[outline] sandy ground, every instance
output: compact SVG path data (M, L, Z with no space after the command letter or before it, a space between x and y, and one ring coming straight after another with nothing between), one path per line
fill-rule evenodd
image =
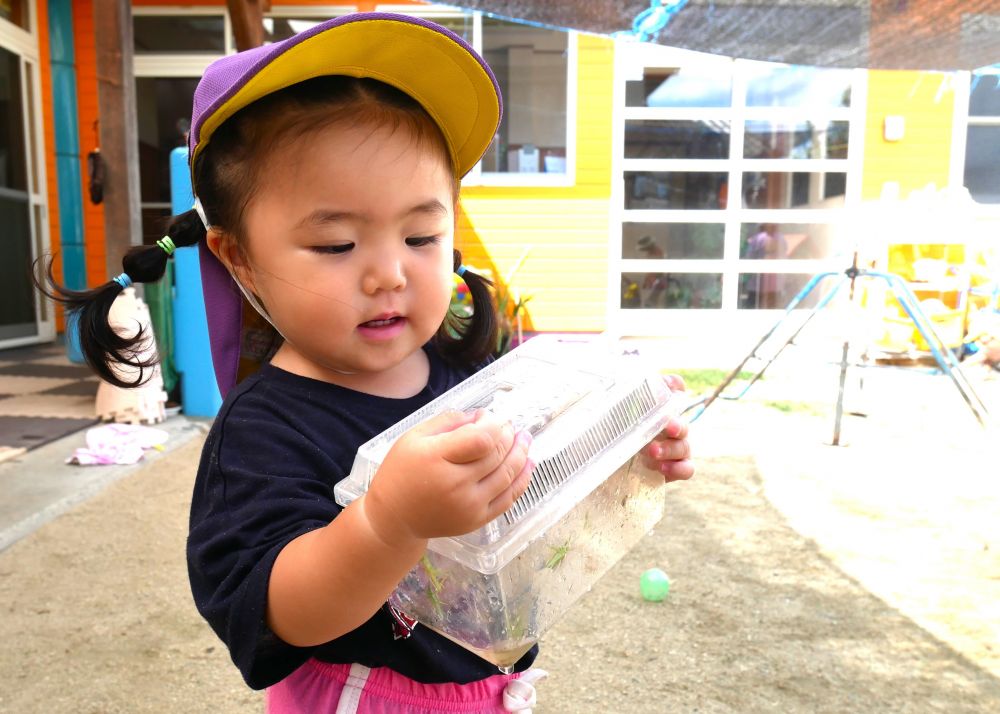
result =
M759 399L715 404L695 425L698 477L689 483L671 486L664 520L545 636L538 664L552 674L541 686L539 712L1000 712L1000 487L996 439L976 427L950 393L919 400L894 398L893 406L844 422L845 446L829 447L831 420L825 405L786 413L765 405L766 391ZM222 648L194 611L187 588L183 552L188 498L201 439L143 468L0 554L0 712L259 712L263 697L246 689ZM666 569L673 581L671 596L663 603L645 603L638 595L639 574L652 565Z

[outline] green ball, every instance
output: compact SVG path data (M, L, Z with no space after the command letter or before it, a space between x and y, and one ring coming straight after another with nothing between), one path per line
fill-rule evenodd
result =
M663 601L668 596L670 588L670 581L666 573L662 570L658 568L650 568L642 573L640 583L640 588L642 596L646 601L655 602Z

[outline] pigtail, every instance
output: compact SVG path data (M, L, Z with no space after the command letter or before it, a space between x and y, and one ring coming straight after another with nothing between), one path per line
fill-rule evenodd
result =
M498 318L491 291L492 283L487 278L464 268L461 263L461 253L455 248L454 253L454 269L462 278L469 289L473 310L470 316L462 316L450 311L443 328L438 334L438 347L442 356L450 362L477 367L493 355L497 348Z
M101 379L113 385L124 388L139 387L149 378L143 372L157 363L157 358L144 359L140 357L146 336L140 327L132 336L122 335L109 324L109 315L114 301L124 289L134 283L152 283L162 278L168 261L176 248L195 245L207 234L197 213L193 210L171 218L165 236L154 245L135 246L128 251L123 259L124 273L100 286L89 290L72 290L58 284L54 278L51 255L36 260L33 280L37 289L50 299L64 304L68 312L77 316L81 350L86 362ZM125 381L115 369L116 364L139 371L135 381Z

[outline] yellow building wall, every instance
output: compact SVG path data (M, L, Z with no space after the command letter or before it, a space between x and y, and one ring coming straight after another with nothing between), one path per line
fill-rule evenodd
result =
M949 182L955 94L951 74L908 71L873 71L868 71L868 90L862 194L864 200L878 199L886 182L899 183L901 197L932 182L943 189ZM901 141L889 142L883 138L884 118L891 115L904 116L905 134Z
M885 184L893 182L899 185L899 197L905 198L913 191L934 184L939 190L949 185L955 104L954 75L947 73L907 71L868 71L868 94L862 193L863 200L874 200L881 197ZM897 236L898 242L888 246L888 270L909 280L914 277L913 262L922 258L935 258L958 264L964 259L964 248L960 245L937 245L904 243L905 236ZM883 135L884 118L891 115L903 116L906 130L901 141L887 142Z
M466 264L491 270L495 276L503 280L520 263L510 282L511 289L523 298L529 297L525 328L540 331L584 332L605 330L607 311L613 112L613 42L604 38L581 35L577 39L576 161L574 185L564 187L507 187L469 186L463 188L457 243Z

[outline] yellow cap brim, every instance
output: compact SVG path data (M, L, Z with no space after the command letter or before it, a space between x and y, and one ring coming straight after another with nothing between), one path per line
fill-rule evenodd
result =
M249 77L202 120L191 159L192 166L216 129L240 109L269 94L305 80L329 74L375 79L400 89L420 103L441 129L449 149L456 175L462 177L478 162L494 138L500 119L502 109L498 86L492 74L468 46L436 25L404 16L365 14L326 23L325 28L298 41L294 37L285 41L286 47L261 60L262 65L248 71Z

